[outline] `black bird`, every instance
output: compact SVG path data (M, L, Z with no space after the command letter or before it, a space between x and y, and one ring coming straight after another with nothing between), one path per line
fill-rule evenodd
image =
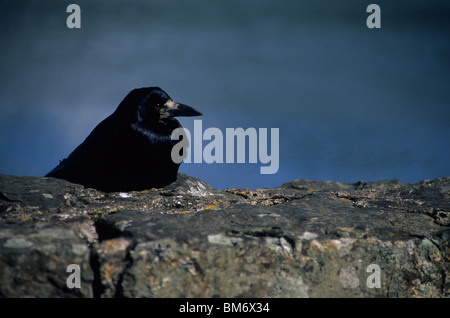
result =
M55 177L107 192L140 190L163 187L175 181L180 164L173 161L171 157L171 152L174 145L180 141L171 139L171 135L174 129L181 127L180 123L172 117L181 116L198 116L203 115L190 106L173 102L167 93L158 87L133 89L124 99L113 113L99 124L95 128L85 140L65 159L56 167L45 176L48 177Z

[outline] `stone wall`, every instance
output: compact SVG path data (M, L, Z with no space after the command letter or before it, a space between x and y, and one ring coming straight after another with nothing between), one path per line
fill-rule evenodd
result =
M0 297L450 297L450 177L409 184L396 181L364 182L349 184L335 182L296 180L271 189L233 189L217 190L202 181L180 173L177 182L161 189L123 193L104 193L58 179L0 175ZM69 288L66 280L75 277L66 267L76 263L80 268L80 288Z

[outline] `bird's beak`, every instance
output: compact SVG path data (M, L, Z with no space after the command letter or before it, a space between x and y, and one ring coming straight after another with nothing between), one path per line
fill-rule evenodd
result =
M174 102L172 100L168 100L165 104L169 112L169 114L173 117L186 116L200 116L203 114L190 106Z

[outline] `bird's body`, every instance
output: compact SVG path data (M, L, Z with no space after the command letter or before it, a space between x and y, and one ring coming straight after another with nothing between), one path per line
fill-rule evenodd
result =
M202 114L187 105L174 103L166 93L157 87L136 89L129 93L121 103L114 113L101 122L91 133L72 153L50 172L45 176L60 178L89 187L104 191L129 191L163 187L175 181L180 164L173 161L171 157L172 148L179 141L171 139L172 130L182 127L173 116L197 116Z

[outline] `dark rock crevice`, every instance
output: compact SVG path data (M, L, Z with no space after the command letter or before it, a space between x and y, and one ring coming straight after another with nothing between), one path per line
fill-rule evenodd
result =
M104 293L105 287L101 282L101 276L100 267L101 265L99 257L95 249L96 248L91 248L90 253L90 265L93 273L92 290L94 299L95 298L100 298L103 293Z

